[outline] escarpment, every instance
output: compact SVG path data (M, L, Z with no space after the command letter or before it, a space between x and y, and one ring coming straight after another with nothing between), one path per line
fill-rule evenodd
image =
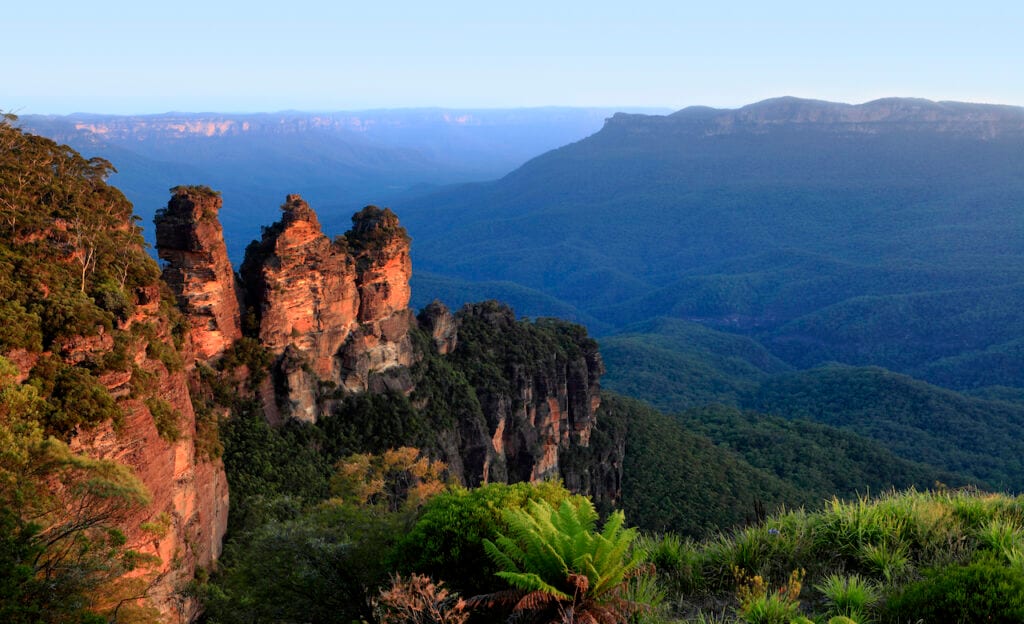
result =
M176 624L197 619L199 602L180 590L217 563L228 521L228 485L219 424L263 417L303 433L324 465L348 454L414 445L447 464L463 484L541 479L558 475L583 492L605 483L603 498L617 497L617 482L581 459L593 439L600 361L596 347L581 328L558 322L517 320L511 310L490 301L453 314L441 304L429 305L418 318L409 308L410 239L391 210L368 207L354 215L352 230L332 239L325 236L312 209L297 195L287 197L280 220L250 246L239 277L228 259L218 215L223 206L219 194L205 187L175 187L167 207L156 216L157 249L164 269L150 258L126 197L105 182L110 165L0 123L0 140L13 149L0 152L0 172L25 182L22 186L0 185L0 275L0 502L21 550L8 552L33 578L72 579L72 584L49 583L44 609L67 609L66 622L97 614L117 620L156 618ZM74 564L41 572L37 567L66 556L74 551Z
M197 601L178 592L202 568L210 568L219 555L227 521L228 494L224 468L213 443L217 431L193 411L189 373L196 353L214 354L237 337L238 311L231 292L193 290L194 296L177 302L191 314L186 325L159 279L159 266L149 255L125 195L104 181L113 168L102 159L87 159L69 148L10 126L6 118L0 121L0 179L19 180L19 185L0 184L0 203L6 216L0 225L0 362L0 502L5 543L5 564L19 571L11 590L39 580L40 591L26 597L24 615L38 610L54 621L114 620L155 613L165 622L191 621L198 612ZM209 274L213 282L231 285L231 270L221 250L204 245L203 239L223 243L215 215L217 202L178 193L173 200L175 219L185 227L163 240L174 265Z
M558 476L588 492L602 483L601 499L613 500L618 496L616 479L586 477L587 466L563 467L559 454L589 446L599 404L599 381L603 368L596 344L580 327L552 320L533 322L517 320L511 309L495 302L469 305L454 315L439 302L425 308L417 318L409 308L410 238L392 211L369 206L353 215L351 230L333 239L324 234L314 210L298 195L287 196L280 219L249 245L240 271L248 333L272 354L271 375L261 391L262 407L271 423L290 418L354 431L348 452L364 452L384 443L420 445L446 461L462 483L537 480ZM408 410L401 433L375 433L377 424L360 421L358 395L394 396L394 410ZM223 279L222 284L203 287L201 291L229 292L232 279L207 272L182 280ZM168 263L166 276L195 269L175 266L175 257L159 250ZM183 305L193 327L209 327L207 320ZM188 304L189 298L177 292L179 300Z

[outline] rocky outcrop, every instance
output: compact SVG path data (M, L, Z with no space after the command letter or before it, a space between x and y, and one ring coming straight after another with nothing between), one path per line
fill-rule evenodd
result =
M259 341L277 356L274 370L281 393L277 402L288 415L311 422L330 409L329 391L339 388L351 393L369 390L372 375L412 364L413 352L408 332L412 319L408 306L411 268L408 237L391 210L368 207L353 217L353 229L345 236L330 240L324 235L314 211L297 195L289 195L282 207L283 218L265 231L261 240L249 246L241 271L246 290L246 303L256 315ZM397 382L397 386L409 390L406 383Z
M421 311L417 317L418 324L432 339L434 348L440 355L446 355L454 350L457 345L457 324L455 318L447 307L439 301L435 300Z
M549 319L535 322L517 320L511 309L495 302L467 305L455 316L439 301L425 308L417 319L409 309L410 239L392 211L370 206L353 215L351 230L331 240L322 231L317 215L299 195L287 196L281 219L248 247L241 271L245 306L256 322L247 331L274 355L271 379L260 392L266 415L274 423L289 417L311 422L335 413L347 396L364 392L409 394L417 411L448 410L458 417L430 443L464 483L535 481L556 476L606 501L617 499L622 454L615 447L601 454L612 467L601 474L562 459L589 446L595 424L603 365L596 345L582 327ZM210 322L194 315L199 306L183 307L200 337ZM181 258L161 249L161 256L169 260L168 275L193 275L174 264ZM174 241L169 234L158 240ZM441 383L431 375L446 377Z
M596 342L589 338L582 327L550 319L535 322L517 321L510 307L491 301L478 304L467 304L457 315L457 345L452 354L453 363L462 369L475 388L488 423L492 452L483 468L482 481L534 481L557 476L566 477L559 460L561 452L570 448L588 446L596 420L595 415L600 403L600 377L604 371ZM444 313L436 308L433 313L423 315L426 327L444 325L434 319L444 319Z
M191 335L197 358L209 360L223 353L241 334L239 306L240 292L226 249L221 226L217 216L222 204L220 195L205 187L175 187L174 193L166 208L158 212L155 219L157 247L160 258L167 262L162 275L163 281L170 286L191 326Z

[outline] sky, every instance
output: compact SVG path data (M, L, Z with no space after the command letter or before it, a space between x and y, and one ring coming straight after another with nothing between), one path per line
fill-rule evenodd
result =
M424 107L487 108L551 106L736 107L771 97L788 95L854 103L892 96L1024 105L1024 2L908 2L899 0L844 2L734 1L730 2L561 0L501 2L375 0L175 1L50 0L9 3L2 11L0 110L21 114L205 112L310 111Z

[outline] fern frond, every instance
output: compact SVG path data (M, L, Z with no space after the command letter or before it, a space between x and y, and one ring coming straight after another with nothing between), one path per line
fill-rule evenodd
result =
M519 571L519 567L516 561L512 558L514 555L507 554L493 542L485 538L483 544L486 553L500 570L512 572Z
M560 600L572 601L572 597L557 588L546 582L538 575L534 573L499 572L495 574L505 580L518 589L530 592L540 591L548 593Z

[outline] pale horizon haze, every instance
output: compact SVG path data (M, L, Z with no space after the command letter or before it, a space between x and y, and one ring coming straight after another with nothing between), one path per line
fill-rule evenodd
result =
M647 2L621 3L566 1L494 3L464 1L363 3L298 0L273 4L185 0L171 4L109 1L18 3L5 8L0 54L8 63L0 89L0 110L22 114L207 112L314 111L420 107L485 108L565 106L682 108L691 105L734 107L782 95L855 103L892 96L1023 105L1024 2L866 2L837 4L818 2L731 3Z

